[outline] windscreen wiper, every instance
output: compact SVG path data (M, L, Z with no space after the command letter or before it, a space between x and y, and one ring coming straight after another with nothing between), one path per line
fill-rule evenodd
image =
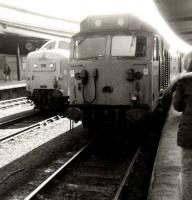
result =
M134 38L136 37L135 32L132 33L132 38L130 48L130 50L133 45Z
M77 45L76 44L74 50L76 50L76 48L88 37L86 36L80 40Z
M98 58L103 57L103 55L99 55L97 56L88 57L80 58L76 58L79 60L88 60L89 59L98 60Z

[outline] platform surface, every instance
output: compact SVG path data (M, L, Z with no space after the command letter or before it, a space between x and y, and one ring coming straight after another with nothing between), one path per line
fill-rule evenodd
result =
M165 124L163 128L161 137L157 153L152 176L151 183L148 195L148 200L179 200L179 193L178 176L180 171L181 165L181 157L180 153L181 149L177 145L176 141L177 137L177 133L179 121L181 114L173 109L172 105L169 111Z
M15 81L6 81L0 80L0 90L3 90L15 88L26 87L26 81L25 80L17 81L13 80Z

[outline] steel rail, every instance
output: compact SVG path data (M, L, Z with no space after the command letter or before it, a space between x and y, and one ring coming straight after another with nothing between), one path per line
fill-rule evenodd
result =
M90 142L87 144L82 148L74 155L65 163L57 170L43 182L33 191L23 200L31 200L40 192L57 176L61 173L79 156L90 146L91 142Z
M22 100L27 100L27 97L18 97L20 98L9 99L5 100L1 100L0 102L0 106L2 104L5 104L11 102L16 102Z
M33 110L29 110L31 111L27 111L23 112L26 113L22 115L14 118L12 119L10 119L0 122L0 126L7 125L11 124L20 120L29 116L31 116L35 115L39 113L39 111ZM20 112L19 114L21 114Z
M27 127L17 132L11 134L4 137L0 138L0 142L6 141L13 138L14 137L24 133L26 131L31 130L29 131L36 129L38 127L42 127L40 126L45 125L51 122L55 121L56 118L58 118L58 119L62 117L60 116L56 116L52 117L37 123Z
M119 200L121 196L123 189L126 184L128 178L130 174L134 164L137 158L140 151L141 147L139 147L134 155L134 156L130 163L124 176L115 195L116 196L112 199L115 200Z
M25 97L21 98L20 98L3 101L0 101L0 110L8 109L13 107L18 106L24 104L28 104L33 102L30 101L26 99L28 98Z

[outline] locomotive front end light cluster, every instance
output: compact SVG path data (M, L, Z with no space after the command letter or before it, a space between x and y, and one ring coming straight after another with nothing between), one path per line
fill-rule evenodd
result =
M54 63L50 63L49 67L52 68L54 68L55 64Z

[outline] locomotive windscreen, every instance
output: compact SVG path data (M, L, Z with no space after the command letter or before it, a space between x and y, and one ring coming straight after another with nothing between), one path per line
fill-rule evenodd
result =
M136 36L132 35L134 36L124 35L116 35L112 37L112 44L111 55L114 56L135 56L136 46Z
M132 35L128 35L116 34L110 35L111 39L111 46L110 44L111 50L111 56L115 57L145 57L146 55L147 44L147 40L146 36L138 35L134 32L130 34ZM107 36L109 35L98 36L94 36L94 35L90 37L84 37L76 39L75 42L73 58L76 59L101 59L105 56Z
M94 58L103 57L105 54L106 43L106 39L105 36L99 37L88 37L78 40L76 40L75 45L74 58L79 59Z

